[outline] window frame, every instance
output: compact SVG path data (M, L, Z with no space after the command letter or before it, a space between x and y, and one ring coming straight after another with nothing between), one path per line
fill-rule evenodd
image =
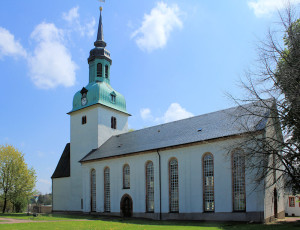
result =
M98 62L100 63L97 63L96 76L100 78L103 77L103 67L102 63ZM100 66L101 68L98 67ZM98 70L100 69L100 71Z
M154 182L155 184L154 173L154 165L152 161L147 161L145 165L145 177L146 195L145 199L146 203L146 213L154 213L155 207L154 208L155 203L154 200L155 202L154 192L155 186ZM150 210L149 205L149 198L150 196L149 189L150 185L149 187L148 185L150 181L151 184L151 179L149 182L148 174L149 174L148 169L148 165L151 164L152 164L152 169L151 169L153 176L153 189L152 187L153 193L153 210ZM151 196L152 198L152 195Z
M178 159L174 157L173 157L171 158L170 158L168 163L169 179L169 213L179 213L179 168ZM177 176L177 197L178 203L176 208L178 209L174 211L172 209L172 190L171 173L171 162L174 160L176 160L177 164L177 172L176 170ZM176 198L175 196L173 199ZM175 180L174 184L176 182Z
M129 164L124 164L123 167L123 171L122 169L123 175L123 189L130 189L130 168ZM127 170L128 174L128 184L126 184L126 174L127 176L125 169L125 167L128 167L128 172Z
M97 204L97 193L96 195L97 190L96 187L97 189L96 180L96 171L93 167L90 171L90 191L91 201L90 199L91 207L91 212L96 212ZM95 186L95 198L93 195L93 174L94 172ZM95 206L93 206L93 201L95 201Z
M232 208L233 212L246 212L247 207L246 190L246 178L245 161L245 157L244 150L239 148L238 149L234 149L231 154L231 162L232 180ZM236 154L241 154L244 159L243 163L242 167L243 166L242 170L243 174L243 182L244 200L244 209L236 210L235 207L235 182L234 184L235 178L235 171L238 171L234 169L234 155Z
M109 68L107 64L105 66L105 78L109 79L108 78L109 74Z
M82 115L81 124L84 125L87 123L87 118L85 114L83 117Z
M113 129L117 129L117 121L116 117L112 116L111 119L111 128Z
M111 212L111 195L110 186L111 188L110 183L110 168L106 166L103 171L104 172L103 176L104 178L104 182L103 180L104 184L104 212L109 212L107 213ZM106 170L108 170L108 175L109 181L108 179L109 187L107 191L107 189L108 185L107 187L106 174ZM107 196L106 192L108 191L109 192L109 196ZM107 197L109 197L109 201L108 202L107 201ZM109 206L108 208L107 204L109 202Z
M214 157L212 153L208 152L206 153L204 153L202 157L202 172L203 186L202 191L203 189L203 212L214 212L215 210L215 200L214 183ZM213 182L211 188L212 186L213 208L212 210L206 210L206 204L205 206L206 196L206 187L210 187L208 186L206 186L206 182L205 167L205 158L209 156L211 156L212 160L212 174Z
M291 196L289 198L289 207L295 207L295 202L296 204L295 200L295 197ZM293 206L292 204L291 200L292 201L293 199ZM299 205L300 207L300 204Z

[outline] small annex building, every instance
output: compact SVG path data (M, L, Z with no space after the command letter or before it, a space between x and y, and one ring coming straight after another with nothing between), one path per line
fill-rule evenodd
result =
M242 116L244 108L236 107L143 129L128 133L128 119L130 115L127 111L125 97L110 86L110 70L112 61L103 36L102 16L100 11L97 39L88 59L89 69L89 84L74 94L72 110L68 113L70 117L70 143L67 143L55 170L52 176L53 204L53 212L71 212L94 213L104 215L141 217L155 219L215 220L230 221L249 221L262 222L284 217L284 201L283 192L278 185L266 186L267 180L259 186L254 183L254 173L245 169L246 160L243 153L243 149L238 147L238 143L244 140L249 132L259 135L266 135L270 132L278 132L271 119L255 117L250 115ZM257 111L259 107L255 103L246 105L248 111ZM264 110L259 112L265 116L270 111ZM244 130L244 124L245 120L250 129Z

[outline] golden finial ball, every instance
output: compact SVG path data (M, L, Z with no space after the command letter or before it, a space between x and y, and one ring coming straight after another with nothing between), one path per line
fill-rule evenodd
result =
M100 8L100 11L102 11L103 7L102 9L102 5Z

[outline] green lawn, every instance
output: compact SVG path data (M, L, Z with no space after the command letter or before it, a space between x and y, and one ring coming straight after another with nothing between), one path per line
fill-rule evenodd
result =
M300 230L300 223L268 224L269 225L257 224L233 223L223 223L184 221L156 221L146 220L111 218L100 217L96 218L84 216L79 216L61 215L53 214L52 216L48 215L44 215L36 218L37 222L31 223L9 224L0 224L0 230L13 229L21 230L48 229L86 229L117 230L167 230L171 229L178 230L218 230L283 230ZM22 219L28 219L29 217L25 214L12 214L6 215L0 215L2 217ZM53 221L58 220L68 220L70 221L48 222L38 222L42 220L49 220ZM71 221L75 219L94 219L89 221Z

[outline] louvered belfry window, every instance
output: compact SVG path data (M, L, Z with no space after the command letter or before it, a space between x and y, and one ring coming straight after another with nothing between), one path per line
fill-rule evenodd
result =
M203 193L204 207L204 211L209 212L214 211L214 165L213 158L212 154L208 153L203 158Z
M239 150L235 150L232 154L232 162L233 192L233 210L236 211L245 211L246 209L246 204L245 183L245 158L244 154L242 150L238 149Z
M178 176L178 164L177 159L171 159L169 163L169 196L170 196L169 200L170 212L178 212L179 210L179 201Z
M95 169L92 169L91 172L91 211L94 212L96 211L96 173Z
M110 170L107 166L104 171L104 211L106 212L110 212Z
M99 63L97 65L97 77L102 77L102 65L103 64Z
M105 77L108 78L108 65L105 65Z
M151 161L146 164L146 211L149 212L154 212L154 172L153 161L152 163Z
M124 164L123 171L123 188L125 189L129 189L130 187L130 168L128 164L126 164L125 166Z

